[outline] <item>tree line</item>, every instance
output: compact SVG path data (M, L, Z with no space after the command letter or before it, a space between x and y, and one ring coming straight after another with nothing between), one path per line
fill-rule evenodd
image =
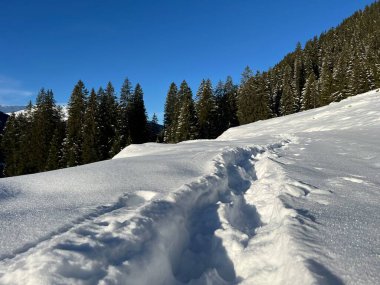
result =
M229 75L225 81L218 82L214 88L210 79L202 80L194 98L192 91L185 80L178 87L174 82L170 85L164 108L164 127L161 133L157 123L157 117L153 118L154 124L148 124L143 98L143 91L138 83L134 89L127 78L121 88L119 101L110 82L106 88L88 92L81 80L74 88L68 107L68 117L66 122L63 118L62 109L55 105L52 91L42 89L38 95L35 106L29 105L23 114L11 116L7 123L1 144L6 163L5 175L9 176L43 171L88 163L110 158L128 144L155 141L167 143L174 143L191 139L213 139L230 127L290 114L326 105L333 102L380 87L380 15L380 2L376 2L362 10L359 10L336 27L308 41L303 48L299 42L294 51L288 54L278 64L266 71L254 73L248 66L244 71L240 83L236 85Z
M41 89L37 96L35 106L30 102L24 111L18 114L12 114L8 119L1 143L1 148L5 158L4 176L10 176L33 173L85 164L107 159L112 157L128 144L155 141L159 131L156 115L153 116L152 122L148 122L143 97L143 91L139 83L133 88L131 83L127 78L122 85L119 101L117 98L112 83L108 83L105 89L101 88L96 92L93 88L89 93L82 81L77 82L73 90L67 108L67 114L63 113L63 108L56 105L52 90Z

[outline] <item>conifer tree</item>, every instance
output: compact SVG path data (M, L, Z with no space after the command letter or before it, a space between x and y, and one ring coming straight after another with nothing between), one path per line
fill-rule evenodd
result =
M129 118L130 110L133 104L132 99L133 101L133 91L132 84L128 78L126 78L122 86L120 94L119 113L119 121L118 136L120 141L119 144L121 149L128 145L130 141L129 124Z
M95 162L99 160L99 147L98 142L99 128L98 107L98 100L97 95L94 89L92 89L89 96L87 100L86 109L84 117L83 133L84 135L83 139L82 154L82 160L84 164Z
M216 105L211 83L209 79L207 80L202 80L199 89L197 93L197 99L196 108L198 121L199 133L199 138L208 139L215 138L217 134L216 125L216 119L217 121L216 112Z
M143 96L143 91L140 85L141 84L137 84L134 90L133 96L130 108L130 113L128 123L129 121L129 126L130 138L132 143L137 144L143 143L147 141L147 118L145 106Z
M173 81L170 86L166 99L164 113L164 139L163 137L164 142L168 143L176 141L175 140L176 122L178 115L178 113L176 113L177 98L178 90L176 85Z
M291 83L292 78L291 73L291 68L288 64L285 68L283 82L281 101L281 115L287 115L291 114L295 112L297 107L296 104L292 86Z
M242 74L241 81L240 85L242 86L246 84L247 83L249 79L253 77L253 72L249 66L246 66Z
M321 75L319 79L319 101L322 106L329 104L331 102L332 86L332 74L330 68L329 69L328 59L327 59L323 61L321 69Z
M267 82L268 74L263 72L262 76L259 72L256 77L257 77L256 84L257 84L256 91L254 97L255 101L254 105L255 121L260 120L264 120L268 119L272 117L272 115L270 107L270 89L268 89Z
M158 124L158 118L156 114L157 113L153 113L151 121L148 124L148 141L152 142L156 142L159 140L158 136L160 135L160 128Z
M237 115L237 86L235 85L234 84L231 76L228 76L224 85L224 96L226 97L225 101L227 101L227 107L226 112L225 119L227 123L227 128L232 127L238 126L239 124L238 118Z
M299 112L301 110L302 100L302 91L304 83L304 69L302 55L302 50L300 42L299 44L298 42L295 52L294 69L292 86L295 98L295 112Z
M177 124L176 137L176 141L178 142L186 140L190 140L198 138L198 127L195 107L194 102L192 96L192 92L185 80L181 84L178 94L179 95L180 109Z
M33 164L31 167L31 172L40 172L45 170L51 142L54 132L57 126L60 122L59 112L56 106L53 93L51 90L47 90L41 89L37 97L35 111L34 109L32 124L31 129L32 133L31 142L31 148L34 150L31 154L31 160Z
M84 118L86 107L86 103L88 92L83 82L80 79L76 85L75 85L70 98L68 105L68 112L66 141L65 145L66 149L65 152L65 156L66 162L69 167L78 165L82 164L82 154L83 134L83 130Z
M33 109L34 109L31 100L26 107L23 114L19 114L17 118L21 123L20 126L20 135L18 139L19 146L18 147L18 155L21 159L19 160L20 164L18 168L19 169L18 174L29 174L34 172L33 167L32 154L30 148L30 144L32 140L32 131Z
M312 72L309 76L306 82L302 91L302 102L301 109L302 111L312 109L319 105L317 101L318 97L316 81L314 73Z
M17 145L19 132L16 119L16 115L13 113L8 119L4 130L4 134L2 138L2 147L3 153L5 157L5 161L4 176L10 176L17 175L18 172L17 167L18 158L17 155L18 147Z
M110 158L112 155L112 146L114 145L114 141L116 132L117 122L117 106L115 93L114 88L110 81L104 91L101 87L98 92L99 104L98 122L99 124L99 159L104 160Z
M238 103L238 119L241 124L245 124L253 122L255 118L253 113L251 112L254 108L254 100L253 95L255 91L255 79L253 76L249 77L246 76L244 71L242 78L240 88L239 86L237 105Z
M63 125L61 125L56 128L53 135L49 150L49 153L46 165L45 170L53 170L61 168L62 150L62 148L61 150L64 134L64 130Z

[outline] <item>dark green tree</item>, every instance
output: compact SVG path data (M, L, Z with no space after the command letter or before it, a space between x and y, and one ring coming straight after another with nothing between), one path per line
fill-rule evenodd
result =
M99 160L99 145L98 141L99 133L99 122L101 121L98 116L99 116L98 111L98 97L94 89L92 89L86 103L86 109L84 117L83 134L82 156L82 160L84 164L95 162Z
M180 141L196 139L198 136L198 127L195 107L194 105L194 101L192 97L192 92L185 80L181 84L178 94L179 94L180 109L179 114L177 121L176 142L180 142Z
M74 166L82 164L82 151L83 137L84 133L83 131L84 119L86 108L86 103L88 92L83 82L80 79L76 85L75 85L70 98L68 105L68 114L66 134L65 151L65 159L68 167Z
M137 144L143 143L147 141L147 116L143 96L143 91L140 85L141 84L137 84L134 91L130 108L130 113L128 121L129 125L129 129L130 137L132 143Z
M292 86L292 74L291 68L288 64L285 68L284 73L282 86L281 105L281 115L288 115L293 113L296 111L297 107L295 100L295 97Z
M198 131L199 138L206 139L211 139L217 137L217 125L216 127L217 119L217 114L215 98L213 92L211 82L208 78L208 80L202 80L199 88L197 94L196 109L198 121L198 126L199 130Z
M167 143L174 142L175 140L176 127L176 123L178 116L177 108L176 108L178 104L178 89L175 83L173 82L170 86L169 90L167 94L166 99L164 111L164 136L163 140Z
M31 130L32 134L31 138L30 147L33 150L31 154L31 172L40 172L45 170L52 138L55 130L60 123L61 120L60 113L55 103L53 92L50 90L41 89L37 97L35 109L34 108Z
M99 154L99 159L102 160L109 159L112 155L112 146L114 145L114 141L116 133L117 121L117 108L118 110L114 88L110 81L104 91L101 87L98 92L99 104L98 114L99 134L98 140Z

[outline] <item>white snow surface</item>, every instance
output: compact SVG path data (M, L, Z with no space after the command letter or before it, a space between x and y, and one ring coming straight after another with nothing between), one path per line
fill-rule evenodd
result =
M57 107L61 108L62 113L63 117L62 119L65 121L68 119L68 106L66 105L58 105ZM26 109L20 109L20 110L12 112L9 112L6 114L10 115L15 114L17 116L23 114L27 113L26 112Z
M301 284L380 284L380 93L378 89L325 107L230 129L216 140L199 140L170 145L152 143L128 146L112 160L61 170L0 180L0 284Z

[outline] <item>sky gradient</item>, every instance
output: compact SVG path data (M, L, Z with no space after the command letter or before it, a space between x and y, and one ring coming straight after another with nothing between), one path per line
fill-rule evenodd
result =
M66 103L76 82L81 78L88 89L106 85L109 80L113 83L118 94L123 81L127 76L135 85L138 81L143 87L145 102L149 116L156 111L161 119L167 91L171 82L179 83L186 79L195 93L202 78L210 78L214 84L230 75L239 83L241 73L247 64L254 70L266 70L282 59L286 54L294 49L299 40L303 45L307 40L336 25L359 9L375 0L292 0L287 1L225 0L140 0L130 1L83 0L79 1L67 0L17 0L13 1L0 1L0 105L23 105L35 97L41 86L53 90L57 103Z

